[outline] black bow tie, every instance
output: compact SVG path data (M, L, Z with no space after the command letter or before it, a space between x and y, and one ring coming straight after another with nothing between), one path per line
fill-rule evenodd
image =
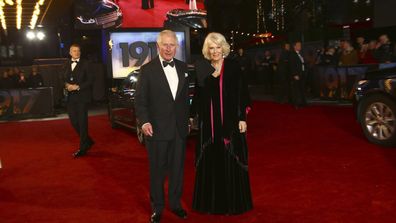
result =
M174 61L169 61L171 62L166 61L162 61L163 65L163 67L167 67L165 66L170 65L172 67L174 67L175 64Z
M73 64L74 63L78 63L78 61L76 60L72 60L71 63Z

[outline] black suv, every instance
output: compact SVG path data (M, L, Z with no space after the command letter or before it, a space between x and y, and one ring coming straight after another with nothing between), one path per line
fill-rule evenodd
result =
M122 25L122 13L118 5L111 0L84 0L80 1L76 1L75 6L75 27L78 29L96 29L113 28L118 27Z
M369 72L367 73L365 79L359 81L356 87L355 98L355 109L357 118L365 135L370 142L384 146L396 146L396 71L396 67Z
M121 126L125 127L129 129L136 131L139 142L144 143L144 136L141 130L137 125L134 106L134 99L137 81L139 77L140 71L139 69L131 72L126 78L118 79L113 79L113 83L109 93L108 115L112 126L114 128ZM193 66L189 66L189 81L190 79L189 88L190 104L192 103L192 99L194 94L195 82L195 71ZM197 128L195 125L192 128L193 130Z

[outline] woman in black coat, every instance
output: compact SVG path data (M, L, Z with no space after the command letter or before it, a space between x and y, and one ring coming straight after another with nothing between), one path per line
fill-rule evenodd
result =
M197 81L195 98L193 106L193 113L198 113L199 121L199 136L196 151L196 176L193 203L193 209L201 212L215 214L239 214L252 209L252 203L248 171L248 156L246 138L245 134L247 129L246 116L247 112L250 108L250 100L246 82L237 61L224 58L230 53L230 47L223 36L218 33L210 33L205 40L202 52L206 59L196 63Z

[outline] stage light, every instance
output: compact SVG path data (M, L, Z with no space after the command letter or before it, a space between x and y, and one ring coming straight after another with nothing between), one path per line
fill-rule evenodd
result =
M39 31L39 33L38 31L36 35L37 39L42 40L45 38L45 34L41 31Z
M372 19L370 18L366 18L366 21L370 21Z
M33 31L29 31L26 33L26 37L30 40L32 40L36 38L36 36L34 32Z

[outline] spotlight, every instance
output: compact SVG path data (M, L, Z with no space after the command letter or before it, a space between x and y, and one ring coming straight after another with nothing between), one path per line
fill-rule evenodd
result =
M38 31L36 35L39 40L43 40L45 38L45 34L41 31L39 31L39 33Z
M29 31L26 33L26 37L30 40L36 39L35 38L36 36L34 32L33 31Z

